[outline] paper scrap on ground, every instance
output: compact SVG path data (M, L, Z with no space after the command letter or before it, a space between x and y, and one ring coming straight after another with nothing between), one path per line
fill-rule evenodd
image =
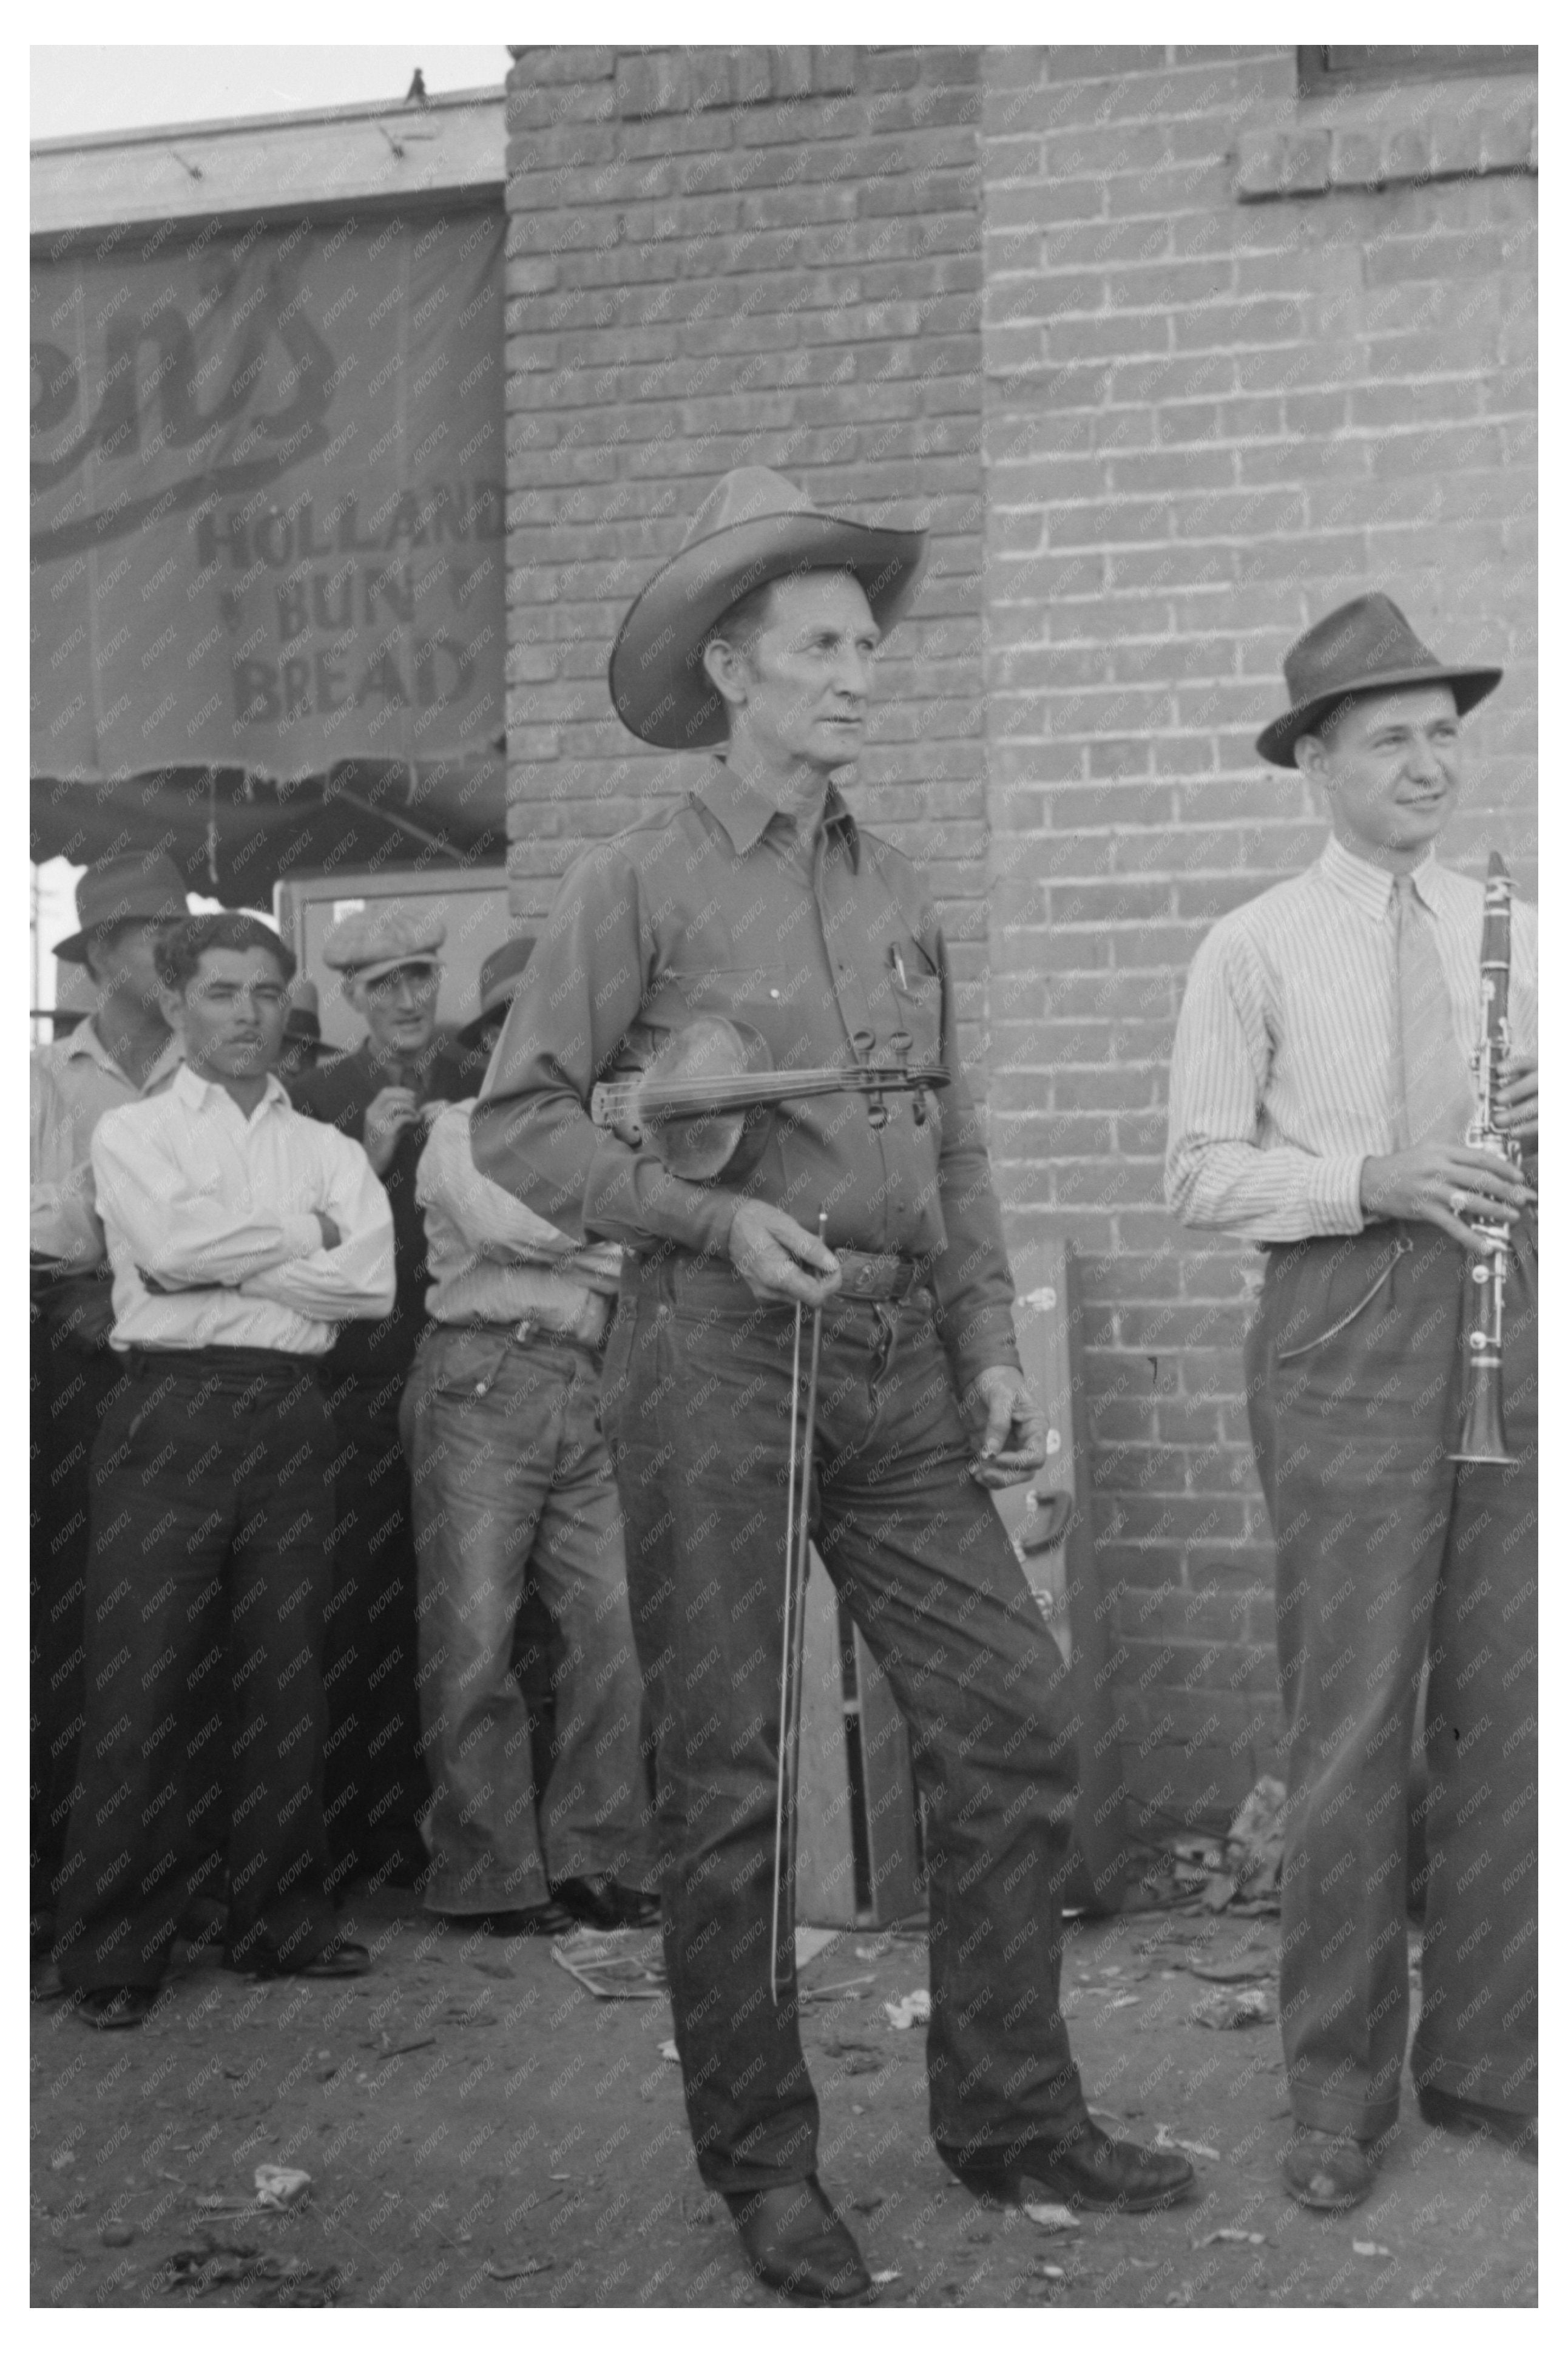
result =
M625 1928L602 1932L583 1926L551 1943L552 1957L598 2000L645 2000L661 1997L668 1990L659 1935Z
M1042 2231L1051 2234L1060 2234L1081 2230L1081 2223L1070 2209L1063 2205L1042 2202L1026 2202L1022 2210L1029 2221Z
M255 2168L254 2179L258 2203L264 2207L283 2210L298 2207L308 2198L311 2184L310 2175L303 2170L263 2162Z
M801 1969L837 1940L842 1932L836 1928L797 1925L795 1934L796 1968Z
M874 2272L871 2275L872 2284L878 2286L898 2281L902 2275L899 2270L890 2268Z
M1190 2243L1194 2250L1219 2243L1232 2243L1261 2246L1269 2243L1263 2233L1227 2227L1215 2230L1203 2238L1194 2240Z
M1365 2241L1352 2241L1352 2250L1355 2254L1362 2257L1386 2258L1391 2256L1392 2251L1381 2243Z
M1277 2017L1277 2003L1272 1987L1258 1985L1233 1991L1214 1993L1196 2003L1190 2014L1194 2022L1215 2030L1232 2030L1271 2021Z
M1173 2149L1218 2162L1219 2153L1215 2147L1175 2136L1167 2125L1160 2124L1157 2127L1152 2145L1158 2150Z
M487 2275L499 2282L502 2282L531 2276L547 2272L553 2267L552 2259L533 2257L514 2264L494 2260L487 2262L484 2267Z
M897 2030L905 2031L918 2025L929 2024L931 2020L931 1998L928 1989L917 1989L896 2001L884 2002L883 2008L890 2024Z

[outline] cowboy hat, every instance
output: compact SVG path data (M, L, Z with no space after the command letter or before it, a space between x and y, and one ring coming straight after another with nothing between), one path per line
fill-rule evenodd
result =
M662 749L689 750L721 744L728 733L725 704L701 665L701 651L716 624L731 605L772 579L813 570L848 571L859 580L879 628L889 629L904 612L919 582L927 533L873 528L823 512L795 485L768 469L751 465L724 475L696 513L680 550L648 582L626 616L609 659L609 691L618 715L633 733Z
M1425 647L1391 597L1374 591L1335 609L1300 638L1286 653L1283 668L1291 709L1270 723L1257 738L1256 750L1274 765L1294 768L1294 744L1332 710L1354 695L1447 684L1461 716L1494 689L1503 675L1500 668L1447 666Z
M521 986L522 973L536 943L532 935L518 934L486 956L479 971L479 1012L456 1033L460 1045L478 1048L486 1024L495 1013L508 1007Z
M79 931L58 944L53 952L57 960L86 965L88 940L93 933L128 922L184 922L188 913L184 885L174 862L166 856L131 852L109 858L89 866L77 882L75 895Z

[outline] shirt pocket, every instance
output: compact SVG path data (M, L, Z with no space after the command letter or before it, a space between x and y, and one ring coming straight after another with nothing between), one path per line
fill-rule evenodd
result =
M915 942L897 944L889 955L890 975L889 1008L895 1029L901 1029L911 1038L910 1060L915 1065L941 1060L942 1044L942 979Z

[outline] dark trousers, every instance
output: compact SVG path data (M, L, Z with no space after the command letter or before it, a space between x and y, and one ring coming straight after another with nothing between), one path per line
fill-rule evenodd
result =
M79 1778L58 1890L57 1959L69 1988L158 1984L188 1894L215 1862L213 1831L226 1796L233 1801L227 1848L230 1952L238 1959L296 1968L321 1950L334 1930L320 1792L323 1715L320 1669L333 1430L316 1375L299 1361L236 1349L217 1369L202 1356L138 1356L100 1425L89 1472L91 1546L87 1582L86 1715Z
M910 1727L927 1819L932 2017L927 2048L932 2131L945 2155L994 2156L1023 2137L1060 2136L1086 2113L1059 2008L1059 1889L1070 1825L1076 1765L1065 1671L990 1500L967 1474L972 1450L924 1293L900 1305L831 1301L824 1316L813 1525L826 1570L886 1672ZM656 1725L665 1951L689 2115L703 2179L719 2189L761 2188L814 2170L819 2115L800 2046L793 1972L776 2007L769 1991L793 1310L759 1307L731 1271L679 1256L628 1271L605 1365L603 1418L623 1500L634 1630Z
M61 1862L75 1787L84 1705L84 1599L89 1556L89 1462L102 1414L125 1375L125 1360L104 1345L79 1345L45 1307L34 1309L31 1336L30 1734L30 1860L34 1908L49 1909L52 1883Z
M329 1377L327 1394L337 1440L332 1461L335 1511L326 1631L326 1695L329 1723L325 1764L325 1802L335 1883L384 1871L402 1882L416 1876L426 1860L418 1821L430 1792L419 1746L416 1587L409 1476L398 1426L405 1371L397 1367L371 1378Z
M1423 1661L1430 1663L1426 1717L1427 1880L1420 2018L1410 2059L1415 2081L1522 2115L1537 2106L1536 1623L1537 1355L1533 1285L1514 1267L1507 1293L1505 1411L1513 1467L1458 1466L1446 1457L1458 1434L1461 1303L1468 1287L1466 1253L1434 1228L1411 1222L1272 1249L1246 1356L1253 1439L1277 1540L1278 1637L1289 1742L1289 1812L1283 1884L1280 2006L1292 2110L1302 2124L1373 2137L1394 2121L1407 2034L1406 1784Z

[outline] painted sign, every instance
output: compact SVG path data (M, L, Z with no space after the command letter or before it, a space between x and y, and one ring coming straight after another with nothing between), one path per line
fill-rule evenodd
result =
M299 779L346 760L468 762L494 747L504 728L504 484L501 371L501 216L470 210L333 224L112 234L89 251L34 259L31 276L32 766L35 776L92 780L207 765Z

